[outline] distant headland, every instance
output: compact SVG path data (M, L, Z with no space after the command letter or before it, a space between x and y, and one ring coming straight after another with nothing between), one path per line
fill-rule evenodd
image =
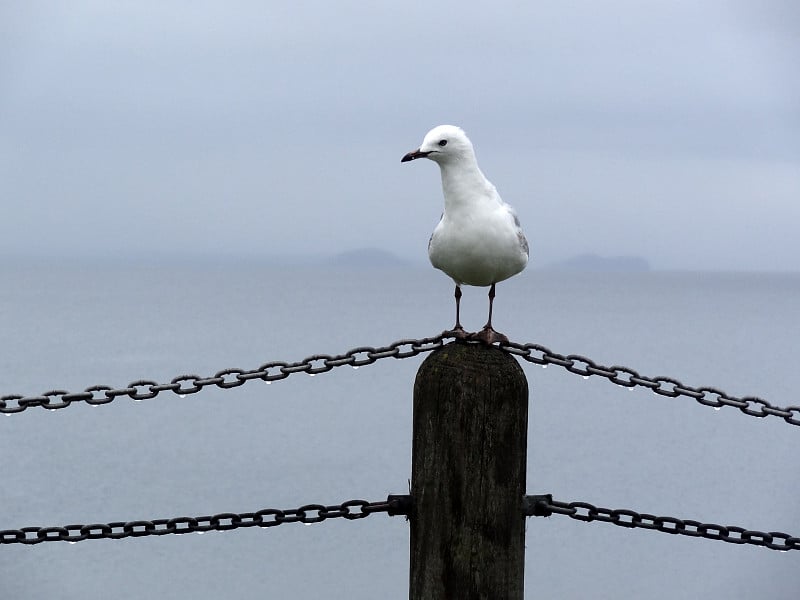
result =
M618 256L606 257L594 254L581 254L569 258L565 260L552 263L543 268L550 270L624 272L637 272L650 271L651 267L649 263L645 258L638 256Z
M365 267L377 267L406 266L412 263L388 251L378 248L368 247L366 248L360 248L339 253L329 258L325 261L329 264L340 266Z

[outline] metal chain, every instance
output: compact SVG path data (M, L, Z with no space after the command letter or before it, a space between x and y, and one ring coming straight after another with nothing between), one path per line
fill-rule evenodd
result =
M219 371L212 376L182 375L162 384L149 380L138 380L121 389L97 384L81 392L71 393L64 390L52 390L38 396L7 395L0 397L0 413L9 414L22 412L30 407L38 406L51 410L64 408L75 402L85 402L92 405L107 404L119 397L126 396L137 401L152 399L162 392L169 391L181 396L197 393L209 386L225 389L238 387L255 378L268 383L284 379L295 373L321 374L340 366L362 367L388 357L399 359L412 357L443 347L445 334L433 337L401 340L384 347L359 347L337 356L317 354L298 362L290 363L279 361L270 362L252 370L229 368ZM683 396L692 398L702 405L718 408L731 405L750 417L778 416L791 425L800 426L800 406L778 407L760 398L731 396L716 388L688 386L673 378L661 376L647 377L630 368L622 366L603 367L585 356L558 354L539 344L500 343L500 349L532 363L545 366L555 364L584 377L599 375L617 385L628 388L639 386L647 388L657 394L672 398Z
M800 550L800 538L781 532L763 532L730 525L726 526L670 517L657 516L626 509L615 509L601 508L585 502L564 502L552 500L552 495L545 495L526 496L525 511L526 516L548 516L559 513L584 522L599 521L611 523L623 527L655 530L667 533L723 541L735 544L747 544L760 546L779 551Z
M439 348L445 343L442 335L430 338L401 340L387 346L378 348L364 346L353 349L341 355L333 356L322 354L313 355L301 361L292 363L277 361L266 363L253 370L234 368L223 369L210 377L202 377L194 374L175 377L168 383L159 383L149 380L138 380L118 389L103 385L95 385L77 393L70 393L64 390L52 390L38 396L7 395L0 397L0 413L10 414L22 412L30 407L38 406L51 410L64 408L76 402L85 402L91 405L107 404L119 397L126 396L137 401L152 399L162 392L169 391L181 396L197 393L209 386L226 389L240 386L252 380L259 380L269 383L284 379L297 372L315 375L330 371L334 368L347 365L356 368L372 364L381 359L388 358L404 359Z
M228 512L205 516L103 523L42 527L24 527L20 529L0 530L0 544L37 544L42 542L63 541L73 543L89 539L112 539L231 530L248 527L270 528L287 523L312 524L335 518L358 520L375 513L386 512L389 516L410 515L413 501L411 495L389 495L385 501L349 500L337 505L308 504L295 509L262 509L256 512L238 513ZM550 516L557 513L584 522L598 521L611 523L622 527L650 529L667 533L723 541L735 544L749 544L781 551L800 550L800 538L781 532L765 532L671 517L657 516L626 509L611 509L598 507L586 502L564 502L553 500L552 494L525 496L523 515L528 516Z
M288 523L312 524L335 518L354 520L361 519L376 513L385 512L392 516L409 514L410 495L389 495L385 501L369 502L362 500L350 500L337 505L308 504L295 509L263 509L255 512L241 513L220 513L215 515L93 524L78 524L50 527L25 527L20 529L0 530L0 544L35 544L52 541L64 541L72 543L89 539L119 539L130 537L159 536L169 534L202 533L209 531L225 531L247 527L269 528Z
M616 365L608 367L596 363L590 359L580 355L564 355L552 352L546 347L536 344L520 344L512 342L506 342L499 345L502 349L529 362L544 366L551 364L557 365L572 373L587 377L594 375L604 377L616 385L628 388L639 386L647 388L659 395L674 398L680 396L692 398L702 405L718 409L724 406L731 406L750 416L762 418L769 416L778 416L791 425L800 426L800 406L778 407L758 397L738 397L729 395L715 387L694 387L686 385L674 378L662 376L652 377L643 376L631 368Z

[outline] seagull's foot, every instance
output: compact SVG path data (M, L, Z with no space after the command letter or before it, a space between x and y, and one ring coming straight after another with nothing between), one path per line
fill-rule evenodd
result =
M458 340L464 340L469 339L476 334L471 334L465 331L462 326L458 325L450 330L446 330L442 333L442 337L448 338L450 337L454 338Z
M489 326L485 326L481 331L469 335L469 339L482 342L488 345L491 345L496 342L507 342L509 341L508 337L501 333L497 332Z

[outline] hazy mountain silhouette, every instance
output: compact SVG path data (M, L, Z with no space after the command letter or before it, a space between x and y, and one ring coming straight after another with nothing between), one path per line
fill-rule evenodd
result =
M595 271L638 272L651 270L650 264L645 258L638 256L625 256L605 257L594 254L581 254L569 258L565 260L550 264L546 269L581 271Z

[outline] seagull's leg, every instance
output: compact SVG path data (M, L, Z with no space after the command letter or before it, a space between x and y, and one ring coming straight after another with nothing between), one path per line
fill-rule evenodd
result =
M492 330L492 324L493 302L495 296L495 283L493 283L490 288L488 295L489 301L489 307L488 320L484 328Z
M488 321L482 330L472 335L472 338L483 342L489 344L496 342L508 342L508 338L504 335L495 331L492 326L493 301L495 297L495 284L493 283L490 288L488 296L489 300L489 310Z
M454 327L451 331L446 331L442 334L446 337L454 337L458 339L463 339L467 337L467 334L460 323L460 302L462 295L461 289L459 284L456 284L454 294L456 305L456 322Z
M453 330L464 330L460 323L460 302L462 295L460 285L456 284L455 289L454 295L456 304L456 322Z

